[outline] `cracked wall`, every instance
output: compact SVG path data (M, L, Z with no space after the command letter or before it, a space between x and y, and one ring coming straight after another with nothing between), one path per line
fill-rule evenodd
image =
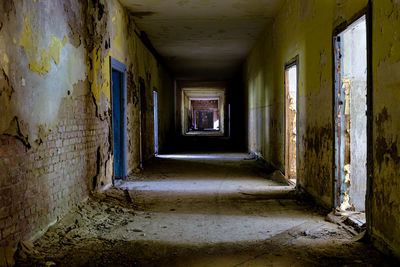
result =
M256 152L269 163L284 172L284 65L295 57L299 55L298 100L298 184L320 200L326 206L332 206L332 159L332 86L332 61L330 48L332 40L332 30L338 25L366 6L367 1L327 1L299 0L288 1L280 11L272 24L268 25L257 41L247 60L244 71L247 87L249 103L249 138L250 150ZM325 106L321 110L321 102Z
M257 41L247 59L244 69L248 99L249 130L248 134L250 150L259 154L269 163L283 171L284 161L283 109L284 77L284 67L286 63L299 54L299 79L298 118L299 122L298 143L298 184L325 206L333 208L333 171L332 72L332 38L334 28L355 16L367 6L368 0L349 1L343 0L319 1L315 0L295 0L286 2L271 25L267 25ZM371 179L372 189L367 198L368 230L376 245L400 256L400 208L399 137L400 127L396 119L400 114L399 102L400 72L400 39L399 35L400 23L400 2L396 0L375 1L371 2L373 7L373 66L373 161L374 173Z
M127 66L127 105L128 159L128 175L137 172L139 163L139 94L139 79L143 79L145 86L145 100L146 110L144 126L143 153L143 160L148 159L154 155L153 89L158 91L159 105L159 118L159 145L161 152L173 126L173 82L168 73L143 43L140 38L141 32L136 25L131 14L116 1L105 1L92 7L97 13L89 20L98 20L101 9L104 22L98 23L100 29L94 31L96 37L89 56L92 72L90 80L91 90L96 101L100 116L108 117L111 113L110 106L110 71L109 56L113 57Z
M159 93L159 109L172 111L160 112L160 148L162 149L172 124L173 83L169 75L144 45L138 36L141 32L135 25L133 18L117 1L78 0L48 1L14 1L0 2L0 113L0 165L3 171L0 175L0 245L15 245L18 240L32 238L74 204L86 198L90 190L102 190L112 183L113 171L110 76L110 55L127 65L128 91L128 172L133 173L139 162L139 119L137 85L140 76L146 80L146 91L148 118L152 118L152 90L157 89ZM145 140L145 159L154 154L153 121L149 119Z
M377 244L383 249L392 251L400 258L400 151L400 126L397 119L400 114L400 108L398 104L400 99L400 9L400 1L394 0L373 1L373 120L373 135L374 141L373 146L374 170L372 182L372 197L369 201L371 221L369 224L369 228Z

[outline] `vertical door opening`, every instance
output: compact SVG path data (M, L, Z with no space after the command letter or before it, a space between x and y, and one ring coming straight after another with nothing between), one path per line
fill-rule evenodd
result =
M231 104L228 104L228 137L232 136L231 135Z
M335 128L335 171L336 181L335 185L336 195L336 206L342 211L349 211L364 212L367 186L367 153L368 149L367 120L368 65L367 48L367 31L366 16L364 15L334 37L335 57L335 102L334 106Z
M144 142L143 138L145 133L146 117L146 98L145 83L144 81L141 77L139 80L139 109L140 113L139 122L139 129L140 127L139 134L139 169L143 169L143 160L144 146Z
M225 101L225 89L221 88L182 88L182 134L188 136L188 135L195 136L223 136L225 133L225 111L226 106Z
M194 99L190 99L189 115L188 119L189 127L188 131L219 131L219 103L218 99L210 99L204 100Z
M287 64L285 68L285 176L288 181L292 184L296 184L297 174L297 107L297 78L298 74L297 71L298 61L296 57L291 63Z
M153 93L154 111L154 151L155 155L158 155L159 151L158 136L158 95L157 91L153 91Z
M126 111L126 66L120 62L112 58L111 59L111 69L112 101L112 119L113 141L114 167L114 179L122 179L126 178L127 172L127 153L126 146L127 142Z

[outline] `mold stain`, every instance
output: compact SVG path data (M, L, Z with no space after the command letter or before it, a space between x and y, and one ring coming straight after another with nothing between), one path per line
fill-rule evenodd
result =
M391 119L386 107L384 107L380 113L376 116L375 123L377 127L377 135L375 147L375 158L381 172L383 163L387 166L391 160L397 167L400 163L400 158L398 150L398 136L394 137L388 137L385 130L390 127Z
M25 17L23 30L20 35L19 41L19 45L23 47L29 63L29 69L41 75L45 75L46 73L50 71L51 65L50 59L52 58L56 64L58 64L61 51L67 40L64 35L63 41L54 36L51 37L50 43L48 52L46 48L40 46L41 41L41 31L39 26L31 26L32 19L30 12L27 17Z
M302 138L302 142L304 145L304 150L306 153L304 156L306 162L309 167L307 168L304 177L319 177L319 179L310 180L307 178L305 178L305 183L309 182L309 187L315 191L322 196L328 196L331 188L331 177L332 173L331 168L331 161L329 156L332 142L332 128L329 124L321 127L307 127L306 133Z

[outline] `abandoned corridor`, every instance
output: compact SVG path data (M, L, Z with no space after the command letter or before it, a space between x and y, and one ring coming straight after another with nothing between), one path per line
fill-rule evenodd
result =
M12 266L16 259L19 264L93 265L112 264L173 265L322 265L383 265L400 256L400 108L400 0L39 0L1 0L0 9L0 266Z

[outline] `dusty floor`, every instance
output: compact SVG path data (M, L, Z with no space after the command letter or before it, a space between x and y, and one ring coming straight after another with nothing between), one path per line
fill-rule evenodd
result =
M325 221L325 216L310 206L302 205L295 199L294 188L285 184L277 173L266 175L266 170L243 154L229 154L209 155L205 158L198 154L189 158L177 155L171 158L157 158L147 164L145 170L140 176L119 184L105 194L95 194L87 202L75 207L55 225L50 228L41 239L36 241L33 248L28 247L20 250L18 258L19 265L96 266L320 266L389 266L395 264L372 248L361 242L351 241L352 235L339 226Z

